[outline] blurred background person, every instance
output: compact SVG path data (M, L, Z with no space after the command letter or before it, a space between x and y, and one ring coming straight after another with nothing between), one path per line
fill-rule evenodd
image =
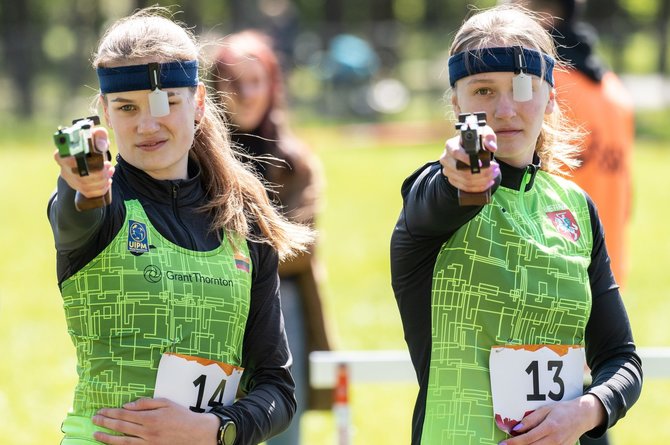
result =
M271 197L290 220L314 225L323 181L320 163L308 147L291 132L288 124L282 71L270 37L256 30L246 30L226 36L215 56L213 79L216 92L224 103L233 141L249 154L249 160L274 190ZM267 443L271 445L300 445L300 416L308 408L331 409L331 392L310 390L308 380L308 353L314 350L330 350L319 287L319 268L313 246L312 251L280 264L279 268L281 301L289 343L293 356L292 372L296 383L297 412L289 429Z
M632 98L616 74L605 66L603 62L594 52L598 37L592 26L580 20L586 7L587 0L510 0L501 2L522 4L535 11L542 13L543 22L555 41L559 57L572 65L566 70L557 70L555 74L558 101L565 114L574 124L582 127L587 134L583 142L580 157L582 165L572 172L572 179L590 195L598 207L600 217L604 226L606 243L616 281L621 286L625 286L628 273L627 227L630 223L632 195L632 165L634 141L634 114Z

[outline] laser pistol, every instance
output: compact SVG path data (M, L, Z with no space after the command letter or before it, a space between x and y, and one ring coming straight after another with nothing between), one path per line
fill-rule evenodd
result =
M456 129L461 131L461 143L464 149L469 156L469 165L457 160L457 169L462 170L469 169L472 174L479 174L482 168L488 168L493 157L493 153L485 149L482 141L482 137L478 128L486 126L486 113L482 112L475 113L463 113L459 114L459 121L456 125ZM464 206L480 206L491 202L491 191L490 188L482 192L472 193L458 190L459 205Z
M111 160L111 155L109 151L101 152L95 146L91 131L94 126L100 124L99 116L91 116L86 118L75 119L70 127L59 127L52 137L61 157L74 156L78 165L71 170L81 176L88 176L90 171L98 171L102 169L106 155L107 160ZM75 208L80 211L102 207L111 203L111 188L104 196L88 198L77 191L75 198Z

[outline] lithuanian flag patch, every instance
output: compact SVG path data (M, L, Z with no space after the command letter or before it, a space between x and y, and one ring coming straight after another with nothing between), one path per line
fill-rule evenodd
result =
M250 269L250 260L241 253L237 252L234 256L235 264L236 268L243 271L248 273Z

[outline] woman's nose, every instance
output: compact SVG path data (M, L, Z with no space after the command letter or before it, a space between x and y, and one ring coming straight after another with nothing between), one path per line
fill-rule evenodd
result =
M512 117L516 115L516 103L513 99L511 92L510 94L501 94L499 99L496 104L495 111L495 117L504 119Z
M139 134L148 134L156 132L160 128L160 124L157 118L151 115L151 114L148 110L140 116L137 130Z

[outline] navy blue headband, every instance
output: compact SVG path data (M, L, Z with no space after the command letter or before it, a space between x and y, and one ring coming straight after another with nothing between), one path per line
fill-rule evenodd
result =
M456 80L472 75L484 72L519 72L520 63L515 55L519 47L497 47L493 48L485 48L478 50L469 50L457 53L449 58L448 64L450 85L454 87ZM524 72L542 77L542 58L544 58L545 66L544 78L552 87L554 86L553 75L554 59L549 55L523 47L522 51L525 62Z
M197 86L199 82L198 75L198 60L192 60L157 64L149 64L126 66L111 68L97 68L97 73L102 94L127 91L152 90L156 87L163 89L168 88ZM156 65L158 65L160 74L158 85L156 85L152 76Z

